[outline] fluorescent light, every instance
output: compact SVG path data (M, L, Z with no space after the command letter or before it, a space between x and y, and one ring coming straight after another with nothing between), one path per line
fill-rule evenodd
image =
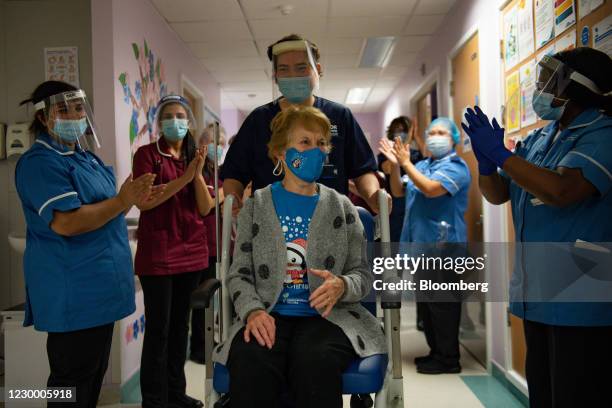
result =
M366 100L372 88L351 88L347 94L345 104L363 104Z
M395 37L371 37L366 40L366 43L362 53L359 65L360 68L382 68L387 65L393 52L396 40Z

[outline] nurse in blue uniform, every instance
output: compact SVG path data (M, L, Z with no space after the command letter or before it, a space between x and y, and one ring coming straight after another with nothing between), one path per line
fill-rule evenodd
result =
M36 139L34 144L20 159L16 168L15 181L27 224L27 240L24 261L26 298L24 326L34 325L36 330L48 332L47 349L50 371L47 386L52 387L76 387L76 403L49 402L49 406L95 407L109 358L114 322L129 315L135 310L134 275L124 215L133 205L146 202L163 188L152 189L154 175L147 174L135 180L127 179L117 193L114 172L88 149L99 144L91 110L84 92L62 82L48 81L38 85L31 98L21 103L32 102L35 108L35 116L30 128Z
M456 154L455 147L460 139L460 133L453 121L443 116L432 121L426 131L425 138L426 148L433 156L414 164L411 160L410 149L397 137L393 146L389 140L382 140L379 149L393 165L390 177L390 182L393 196L397 197L406 196L405 216L400 241L408 244L412 252L430 251L438 243L464 243L468 240L464 218L468 202L468 193L471 180L469 169L465 161ZM461 312L461 303L457 301L438 301L442 299L429 299L429 301L418 301L419 314L423 321L423 328L430 351L428 355L415 358L418 373L425 374L457 373L461 371L459 345L459 328ZM446 248L460 248L460 245L447 245ZM417 300L425 298L417 294Z
M590 48L578 48L544 57L538 64L538 80L532 102L535 111L541 119L550 120L549 124L531 133L512 153L504 147L504 132L493 118L493 124L478 107L465 114L469 125L462 125L469 135L479 164L479 184L484 197L493 204L511 203L517 241L528 243L564 242L573 248L577 242L600 243L608 248L612 239L612 101L612 61L607 54ZM576 301L552 302L535 297L529 285L537 282L542 293L560 283L559 269L549 264L557 258L549 255L547 266L524 256L539 244L522 244L521 258L517 260L512 282L510 311L523 320L527 348L526 373L531 407L611 407L612 395L610 391L610 369L612 362L612 302L595 301L590 291L584 291ZM512 288L520 288L519 295Z

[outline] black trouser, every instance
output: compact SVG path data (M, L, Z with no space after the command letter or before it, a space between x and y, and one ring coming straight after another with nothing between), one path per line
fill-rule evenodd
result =
M594 407L612 407L612 394L610 390L612 383L612 326L596 327L555 326L524 320L524 329L527 348L526 365L526 374L529 392L530 406L536 408L553 407L557 408Z
M50 369L50 375L47 382L47 387L76 387L76 402L48 402L47 407L96 407L103 379L108 366L114 323L110 323L102 326L76 331L56 333L48 333L47 342L47 351Z
M141 360L140 380L143 403L143 408L154 407L165 407L168 401L173 401L185 395L186 389L186 382L184 370L189 326L190 306L190 295L197 287L201 271L163 276L139 276L144 295L145 315L145 330Z
M460 357L459 346L459 329L461 317L461 302L418 302L420 305L421 318L423 319L423 328L427 343L430 348L430 355L440 362L450 366L458 366Z
M244 342L244 329L238 332L231 345L228 366L230 377L230 402L232 408L280 408L281 395L289 392L291 399L295 401L295 408L318 407L342 407L342 373L357 356L344 332L336 325L321 317L286 317L274 314L276 329L276 339L272 349L260 346L252 334L249 344Z
M204 357L205 318L205 310L203 309L192 310L191 328L190 351L192 356L196 356ZM199 284L211 278L215 278L216 274L215 268L216 266L216 257L209 257L209 267L202 272L200 277Z

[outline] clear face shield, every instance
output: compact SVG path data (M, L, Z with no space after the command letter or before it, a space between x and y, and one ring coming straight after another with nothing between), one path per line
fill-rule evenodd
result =
M191 130L192 135L196 135L197 122L190 106L186 99L178 95L169 95L162 98L157 105L154 118L155 130L155 134L162 136L162 134L167 137L174 139L178 136L182 134L181 138L185 136L187 130Z
M320 76L317 68L317 64L312 51L311 44L304 40L297 40L293 41L284 41L273 46L272 51L272 68L273 74L272 81L273 97L275 101L282 95L288 102L296 104L307 100L313 93L319 89L319 84Z
M84 90L75 90L54 95L35 104L36 111L42 110L47 126L50 135L55 138L61 143L70 146L77 146L84 150L93 150L101 148L101 144L98 135L94 120L93 112L85 94Z
M544 93L553 95L556 99L565 100L560 98L565 92L568 86L572 81L576 82L597 94L602 94L596 84L585 76L571 68L559 60L551 56L544 56L538 63L536 67L536 88L534 98L538 98Z

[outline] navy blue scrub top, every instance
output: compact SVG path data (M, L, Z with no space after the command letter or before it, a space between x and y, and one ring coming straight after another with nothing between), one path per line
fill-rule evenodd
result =
M503 176L509 181L509 186L516 240L520 242L558 242L573 243L581 241L592 243L612 243L612 118L594 109L590 109L583 112L555 139L559 126L556 120L545 127L534 131L516 149L516 155L538 166L552 170L562 167L580 169L584 178L596 188L598 194L566 208L548 206L516 184L502 172ZM557 256L551 253L546 259L529 255L539 252L525 244L521 249L522 262L515 262L515 268L511 284L511 312L519 317L548 324L577 326L612 325L612 304L603 302L534 302L531 296L521 299L527 287L535 287L538 283L550 284L555 282L543 276L555 270L555 261L564 259L561 253Z
M125 219L121 214L96 230L70 237L62 236L54 232L50 227L54 211L70 211L87 204L93 204L115 196L117 190L112 168L104 165L100 159L90 152L81 150L73 151L56 142L48 135L42 134L17 163L15 179L17 191L21 200L27 225L26 248L24 255L24 269L26 289L26 314L23 326L34 325L38 331L63 332L85 329L111 323L129 315L135 310L134 275Z
M377 165L374 155L361 128L347 107L320 97L315 97L314 107L322 111L329 119L331 123L332 149L322 175L317 181L343 194L348 194L348 180L356 178L366 173L376 171ZM244 186L253 181L253 191L266 186L282 179L282 177L273 175L274 164L268 156L267 144L272 136L270 126L273 119L280 110L278 100L256 108L245 120L229 149L222 168L220 178L225 179L230 178L239 180Z

